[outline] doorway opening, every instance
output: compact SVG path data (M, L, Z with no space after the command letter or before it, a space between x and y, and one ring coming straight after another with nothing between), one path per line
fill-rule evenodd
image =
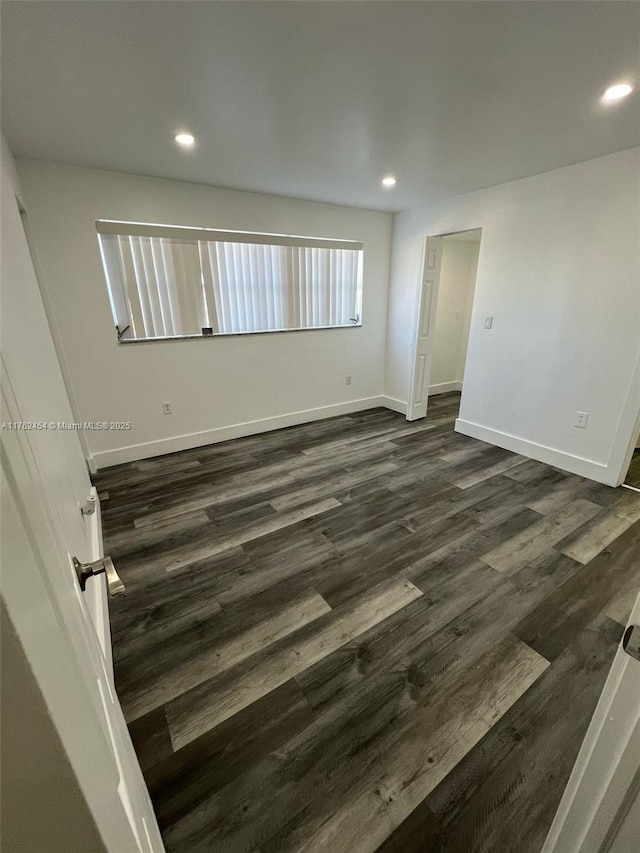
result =
M462 390L476 279L481 233L481 228L442 236L442 257L433 340L433 349L428 391L429 396Z
M638 431L633 449L629 466L625 477L623 483L627 487L640 492L640 431Z
M425 417L430 398L447 394L459 402L463 386L476 283L482 228L426 237L422 278L417 309L413 365L409 403L407 409L407 420L413 420ZM443 400L431 400L439 405Z

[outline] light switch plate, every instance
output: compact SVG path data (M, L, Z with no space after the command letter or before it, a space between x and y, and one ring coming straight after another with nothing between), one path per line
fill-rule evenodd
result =
M493 324L493 316L486 316L484 322L484 328L487 329L491 329Z

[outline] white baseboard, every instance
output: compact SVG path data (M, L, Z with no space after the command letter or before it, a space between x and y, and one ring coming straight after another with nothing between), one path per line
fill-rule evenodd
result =
M407 404L394 398L381 395L331 405L213 429L94 453L88 461L92 471L124 463L270 431L282 428L338 416L381 406L406 415ZM607 465L533 442L529 440L458 418L455 423L455 431L581 476L614 486ZM444 389L440 393L457 388L443 387L462 383L444 383L439 386L430 386Z
M608 481L608 472L607 465L582 457L552 448L529 440L458 418L455 423L455 431L486 442L558 468L593 480L611 485Z
M431 396L455 391L462 392L462 381L450 381L452 382L439 383L434 385L430 385L428 391L428 396Z
M126 446L110 450L94 453L89 461L90 468L98 470L115 465L229 440L323 419L329 418L386 405L386 397L375 396L253 421L240 423L189 434L181 435L149 442Z
M407 408L407 403L394 398L386 396L382 396L381 399L381 405L393 411L397 412L406 416Z

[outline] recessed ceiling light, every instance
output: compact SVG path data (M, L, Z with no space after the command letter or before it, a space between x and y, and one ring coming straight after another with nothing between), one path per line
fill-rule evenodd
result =
M620 83L607 88L602 97L602 100L606 102L617 101L629 95L633 91L633 87L627 83Z
M386 188L390 188L396 185L397 181L396 177L391 176L387 176L382 179L382 186Z
M192 134L184 132L186 133L179 133L175 135L175 141L179 144L186 147L192 146L195 142L195 138Z

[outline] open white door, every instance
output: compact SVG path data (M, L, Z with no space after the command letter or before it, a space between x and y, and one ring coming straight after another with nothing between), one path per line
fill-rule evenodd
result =
M87 521L80 508L92 490L77 432L57 426L74 420L38 286L20 214L9 163L3 157L2 182L2 432L2 597L8 623L35 681L52 728L75 777L79 791L106 850L121 853L164 850L151 803L111 680L107 623L96 608L91 615L88 604L104 601L104 579L93 579L86 595L79 588L72 561L75 555L82 563L96 560L102 547L98 511ZM14 424L44 424L36 427L16 428Z
M632 626L640 626L640 597L638 597L629 621L623 642L619 648L544 847L542 853L623 853L640 849L640 639ZM628 845L628 839L633 839L633 844Z
M421 278L416 313L416 327L412 353L413 359L409 398L407 408L407 420L412 421L426 416L428 401L428 392L438 289L442 258L442 238L430 236L426 238L423 257Z

